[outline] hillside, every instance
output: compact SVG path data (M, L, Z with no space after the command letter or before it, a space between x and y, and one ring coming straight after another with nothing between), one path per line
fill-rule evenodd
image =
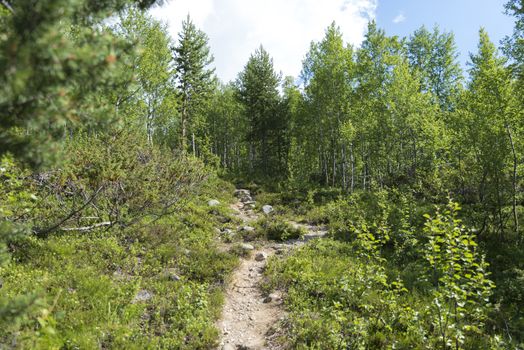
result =
M497 47L485 29L479 30L477 51L471 54L467 72L461 67L453 33L421 27L408 37L389 36L375 21L369 22L361 46L348 44L335 21L305 54L300 77L282 77L265 47L258 46L233 82L221 82L215 71L209 38L188 15L177 38L170 37L167 25L154 19L148 11L155 0L4 0L0 4L0 349L522 349L524 345L524 36L524 1L509 0L505 10L515 19L515 31Z

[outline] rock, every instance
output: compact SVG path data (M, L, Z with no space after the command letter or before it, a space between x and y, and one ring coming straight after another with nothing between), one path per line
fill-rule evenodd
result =
M208 201L208 206L213 207L215 207L221 204L220 203L218 200L213 199L213 200Z
M250 251L254 250L254 246L250 244L244 243L240 245L243 250Z
M226 228L222 231L222 235L223 234L227 236L232 236L234 235L234 231L228 228Z
M263 261L267 259L267 254L263 252L261 252L257 254L256 253L255 260L261 262L259 261Z
M140 290L134 298L133 301L133 303L142 302L148 301L148 300L152 299L153 296L152 293L146 290Z
M165 272L165 277L170 280L175 282L180 281L181 278L178 276L177 271L176 269L172 268L167 268Z
M241 196L240 201L246 205L248 203L254 203L254 202L253 198L249 195L247 196L242 197Z
M255 230L256 229L250 226L244 226L239 230L246 232L254 232Z
M218 228L214 228L215 233L219 234L223 232Z
M251 201L242 202L244 203L244 207L254 207L256 205L256 201L255 201L249 200Z
M276 293L273 293L268 296L273 301L278 302L282 300L282 298L280 294Z
M245 196L250 196L250 191L245 189L238 189L234 191L234 196L238 198L241 198Z
M263 212L267 215L274 211L273 207L270 205L264 205L262 208Z
M263 299L263 303L269 303L273 301L276 302L282 301L280 300L282 299L280 295L276 293L272 293Z
M235 348L234 346L230 344L226 344L222 346L222 350L236 350L236 346Z

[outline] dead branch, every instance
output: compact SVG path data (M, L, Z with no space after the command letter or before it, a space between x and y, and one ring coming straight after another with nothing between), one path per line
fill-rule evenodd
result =
M95 224L90 226L80 227L64 228L60 228L61 231L76 231L81 232L88 231L101 227L106 226L110 226L114 223L107 221L109 222L103 222Z

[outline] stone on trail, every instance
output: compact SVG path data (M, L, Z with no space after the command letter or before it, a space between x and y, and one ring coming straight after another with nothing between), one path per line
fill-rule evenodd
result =
M250 191L245 189L236 189L234 193L235 197L240 198L244 196L250 196Z
M244 242L241 246L242 249L248 251L246 250L252 251L250 250L254 250L254 246L250 244L245 243Z
M255 228L250 226L243 226L241 229L241 231L248 232L254 232L255 230Z
M263 252L261 252L257 254L256 253L255 260L261 262L259 261L263 261L267 259L267 254Z
M241 196L240 201L246 205L252 205L256 202L252 200L254 199L249 195L246 196L242 197Z
M236 350L236 346L235 348L234 346L230 344L226 344L222 346L222 350Z

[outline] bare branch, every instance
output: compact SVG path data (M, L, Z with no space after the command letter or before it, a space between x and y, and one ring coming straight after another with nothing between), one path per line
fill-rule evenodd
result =
M6 0L1 0L1 4L9 11L13 14L15 13L14 9L11 6Z
M110 222L103 222L88 226L83 227L63 228L59 229L62 231L80 231L80 232L93 230L94 229L105 226L110 226L114 223Z
M57 229L67 221L79 213L87 207L98 195L102 190L105 186L100 186L95 192L81 207L76 210L73 211L68 215L57 223L50 227L46 229L39 231L35 233L40 236L44 236L56 230Z

